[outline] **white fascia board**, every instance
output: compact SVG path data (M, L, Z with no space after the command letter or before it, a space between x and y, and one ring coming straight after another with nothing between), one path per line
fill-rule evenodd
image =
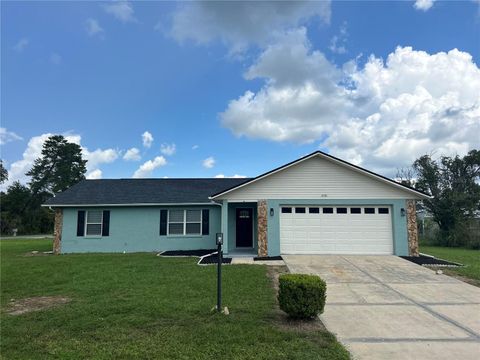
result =
M150 206L206 206L215 205L220 206L221 204L212 201L208 203L138 203L116 204L42 204L41 207L129 207Z

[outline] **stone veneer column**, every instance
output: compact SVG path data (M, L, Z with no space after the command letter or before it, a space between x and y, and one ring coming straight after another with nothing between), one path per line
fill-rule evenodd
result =
M258 208L257 215L257 220L258 226L257 230L258 244L258 256L268 256L268 249L267 226L267 200L259 200L257 204Z
M62 233L63 217L63 210L60 208L56 208L55 211L54 231L53 252L55 254L60 254L60 249Z
M419 256L418 243L418 235L416 215L416 200L407 200L407 209L406 213L407 219L408 246L409 250L409 256Z

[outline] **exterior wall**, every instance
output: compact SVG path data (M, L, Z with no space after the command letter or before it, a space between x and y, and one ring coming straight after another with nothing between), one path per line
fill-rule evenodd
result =
M61 253L90 252L138 252L172 250L215 249L215 234L221 231L221 206L208 206L168 207L124 207L98 208L98 210L110 210L110 235L105 237L77 237L77 211L86 208L63 208L63 223L61 247ZM209 235L187 236L159 236L160 209L209 209ZM93 209L89 207L85 210Z
M407 256L409 252L407 230L407 217L401 215L401 208L406 209L406 201L398 199L317 199L280 199L273 200L267 200L267 209L274 208L274 214L272 217L268 212L267 220L268 224L267 228L268 238L268 256L276 256L280 255L280 223L279 218L281 205L319 205L323 206L328 205L384 205L392 207L392 222L394 254L400 256Z
M228 246L224 246L225 253L236 250L236 208L253 208L253 249L257 248L256 240L257 236L257 226L256 228L257 220L257 203L228 203L228 217L227 221L228 225Z
M226 194L217 199L226 199L231 202L240 201L257 201L261 199L327 199L401 199L412 198L412 194L369 175L363 174L323 158L316 156L276 173Z
M419 256L418 237L418 231L416 217L417 216L416 211L416 204L415 200L407 200L407 226L408 238L409 256Z

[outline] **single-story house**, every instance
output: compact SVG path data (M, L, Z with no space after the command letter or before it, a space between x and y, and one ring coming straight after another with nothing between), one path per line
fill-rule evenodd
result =
M128 179L84 180L47 201L44 205L56 209L54 253L109 252L133 252L206 249L215 248L215 235L220 232L224 234L224 250L225 254L246 253L261 256L277 256L283 254L373 254L418 255L418 247L415 201L430 197L424 193L320 151L315 152L254 178L234 179L230 178Z

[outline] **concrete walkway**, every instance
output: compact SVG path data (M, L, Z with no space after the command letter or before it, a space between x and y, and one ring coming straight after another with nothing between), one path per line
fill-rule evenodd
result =
M283 259L292 273L318 274L327 282L327 304L321 319L325 325L351 352L355 359L480 359L480 289L445 275L438 275L433 271L394 256L378 256L284 255Z

